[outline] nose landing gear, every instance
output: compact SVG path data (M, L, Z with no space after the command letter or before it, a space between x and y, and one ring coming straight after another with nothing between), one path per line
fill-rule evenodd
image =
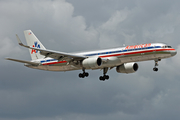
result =
M156 71L157 73L158 69L159 68L154 67L153 70L154 71Z
M156 66L158 66L158 61L161 61L161 59L157 59L153 60L155 61L155 68L154 66L153 71L156 71L157 73L158 69Z

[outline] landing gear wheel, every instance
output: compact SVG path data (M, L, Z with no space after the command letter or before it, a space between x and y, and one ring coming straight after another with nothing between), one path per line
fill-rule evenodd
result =
M81 72L79 75L80 78L84 78L84 76Z
M79 76L81 78L88 77L89 75L89 73L85 72L85 69L83 69L83 73L80 73Z
M104 75L99 77L100 80L103 81L110 79L109 78L108 74L107 76L106 74L108 70L108 67L104 67L106 68L103 68L103 73Z
M109 76L108 75L104 75L104 77L107 81L109 78Z
M161 61L161 59L155 59L154 62L155 60L155 68L154 66L153 71L157 71L156 72L158 71L158 67L157 69L156 66L158 66L158 61Z
M158 70L158 68L152 68L154 69L152 70L157 72Z
M105 80L104 76L100 76L99 78L101 81L105 81Z
M85 77L88 77L89 75L90 74L86 72L85 75Z
M109 76L107 75L103 75L105 76L101 76L98 78L102 81L108 80L109 78Z

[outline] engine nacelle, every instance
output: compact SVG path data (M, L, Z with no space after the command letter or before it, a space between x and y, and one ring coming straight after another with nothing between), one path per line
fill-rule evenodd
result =
M101 66L102 62L102 59L98 57L94 57L90 58L87 58L82 61L82 66L86 68L95 68Z
M138 64L136 63L125 63L121 65L116 67L116 71L119 73L128 73L126 74L130 73L133 73L137 71L138 69Z

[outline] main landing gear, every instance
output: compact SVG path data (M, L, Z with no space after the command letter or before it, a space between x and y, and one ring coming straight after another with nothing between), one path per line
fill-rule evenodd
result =
M108 74L107 76L106 74L108 70L108 67L104 67L106 68L103 68L103 76L101 76L98 78L102 81L108 80L109 78ZM85 69L83 67L82 71L83 69L83 73L79 73L79 77L82 78L90 76L89 75L89 73L85 72Z
M98 78L102 81L108 80L109 78L108 74L107 76L106 74L108 70L108 67L104 68L103 69L103 76L101 76Z
M158 69L156 66L158 66L158 61L161 61L161 59L155 59L155 68L154 66L153 71L156 71L157 73Z
M80 73L79 76L81 78L88 77L89 75L89 73L85 72L85 69L83 69L83 73Z

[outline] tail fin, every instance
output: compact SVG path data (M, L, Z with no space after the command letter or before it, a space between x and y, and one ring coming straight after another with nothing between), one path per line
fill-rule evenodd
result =
M46 49L43 45L34 34L31 30L27 30L25 31L24 32L24 33L26 40L28 46L36 47L37 48ZM42 55L41 55L39 51L31 49L29 49L29 50L32 60L40 59L46 57Z

